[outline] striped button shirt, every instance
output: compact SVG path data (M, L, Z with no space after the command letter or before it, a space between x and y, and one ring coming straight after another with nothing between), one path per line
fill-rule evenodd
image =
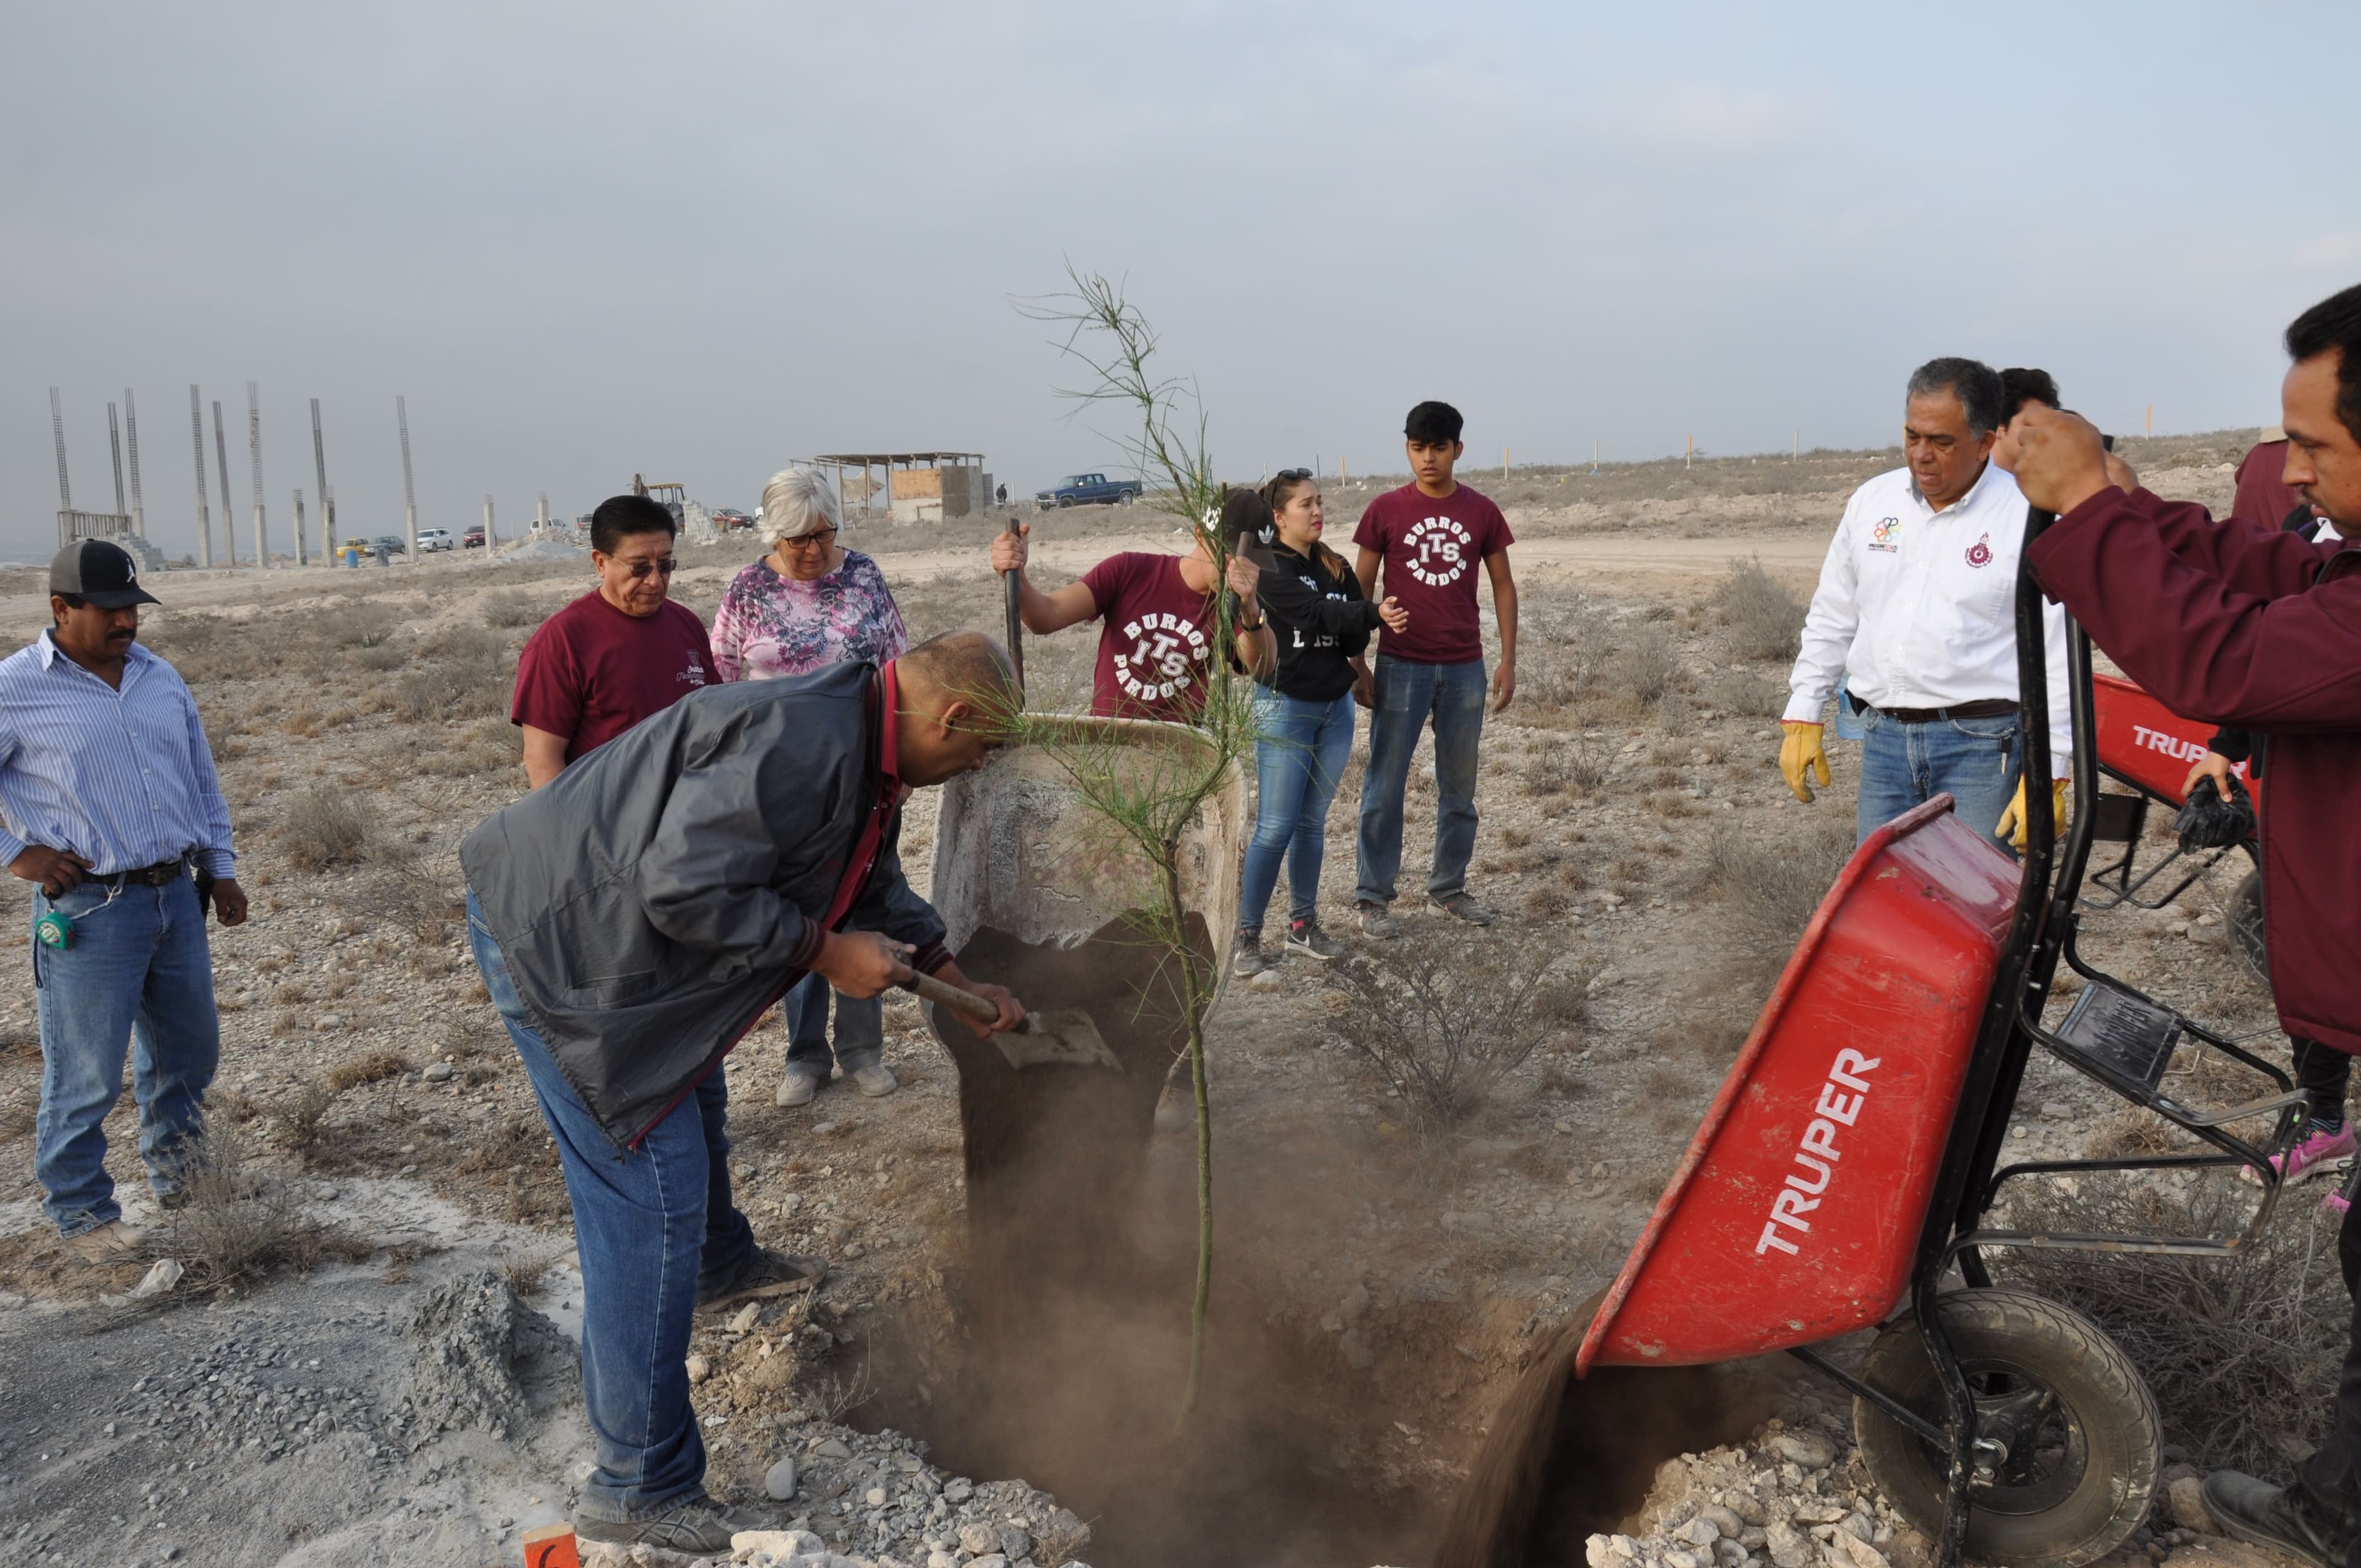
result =
M230 818L194 701L183 681L167 662L135 643L128 652L119 691L59 652L46 630L33 642L0 663L0 865L36 845L73 852L90 862L94 874L106 874L159 864L192 851L216 879L235 875Z

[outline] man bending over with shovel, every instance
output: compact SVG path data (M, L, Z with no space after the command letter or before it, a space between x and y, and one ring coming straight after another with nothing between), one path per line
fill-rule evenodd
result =
M479 826L462 844L470 941L489 991L523 1062L564 1168L584 1282L582 1379L598 1467L583 1487L574 1528L582 1540L700 1554L729 1552L732 1533L764 1522L706 1496L704 1454L684 1365L695 1309L773 1286L782 1292L817 1282L822 1266L762 1250L730 1196L723 1058L794 982L817 972L842 994L866 999L923 972L991 1003L998 1015L978 1034L1017 1026L1024 1011L1006 989L968 981L945 947L942 920L906 883L895 850L904 796L983 765L1018 700L1007 653L987 637L963 632L936 639L882 666L841 663L804 677L704 687L602 747Z
M2270 803L2260 842L2271 981L2284 1028L2350 1055L2361 1051L2361 834L2354 827L2361 806L2361 543L2323 542L2230 518L2215 524L2200 505L2168 503L2142 488L2126 493L2110 482L2097 432L2072 414L2035 407L2021 414L2017 482L2026 499L2060 518L2026 554L2030 568L2131 677L2176 712L2268 736L2271 748ZM2292 366L2282 383L2287 483L2348 536L2361 530L2361 286L2305 311L2285 334ZM2325 1568L2361 1568L2361 1305L2357 1308L2326 1441L2285 1489L2229 1470L2207 1477L2205 1507L2228 1533ZM2344 1220L2338 1248L2348 1291L2361 1286L2361 1210Z

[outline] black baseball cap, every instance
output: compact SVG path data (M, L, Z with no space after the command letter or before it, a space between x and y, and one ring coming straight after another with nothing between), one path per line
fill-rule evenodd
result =
M100 609L114 609L139 604L160 602L138 585L135 559L121 547L103 540L87 539L67 545L54 556L50 566L49 589L52 594L76 596Z

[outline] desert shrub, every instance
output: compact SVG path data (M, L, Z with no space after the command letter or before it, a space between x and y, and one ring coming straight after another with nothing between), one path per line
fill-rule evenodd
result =
M214 1288L286 1270L307 1271L322 1254L324 1234L303 1217L299 1198L282 1179L253 1165L246 1134L216 1116L183 1167L185 1202L175 1213L166 1249L198 1275L201 1285Z
M1783 712L1788 697L1788 687L1774 676L1758 670L1735 668L1709 675L1701 685L1701 695L1708 705L1723 712L1775 718Z
M1671 691L1679 673L1679 653L1672 637L1658 626L1643 624L1623 640L1607 662L1604 676L1606 684L1633 707L1643 708L1654 707Z
M2155 1395L2168 1441L2186 1448L2200 1468L2231 1467L2275 1475L2326 1439L2332 1390L2353 1309L2339 1275L2335 1227L2308 1201L2283 1201L2250 1251L2233 1258L2039 1250L1988 1252L1996 1275L2081 1311L2098 1323L2137 1366ZM2237 1234L2249 1218L2259 1190L2212 1177L2187 1187L2143 1175L2134 1185L2085 1177L2078 1192L2030 1188L2008 1204L2005 1222L2022 1229L2224 1237Z
M410 1070L410 1062L401 1053L389 1048L380 1047L348 1059L331 1069L326 1081L332 1091L336 1092L403 1074Z
M1796 654L1806 608L1764 570L1759 558L1730 561L1728 573L1715 594L1714 603L1726 630L1729 647L1735 657L1749 660L1791 659Z
M314 1080L299 1088L291 1097L276 1105L269 1114L269 1124L283 1145L290 1149L302 1153L315 1146L321 1124L337 1092L329 1083Z
M335 902L342 907L379 924L394 927L423 941L439 938L459 902L420 866L414 858L405 855L390 858L352 887L339 891Z
M486 627L500 629L536 627L552 613L552 608L543 597L520 592L489 594L482 602L482 620Z
M505 641L490 631L453 632L396 680L391 706L397 717L411 722L484 716L504 711L513 662Z
M1801 833L1783 840L1751 835L1733 824L1723 825L1708 840L1704 880L1720 894L1726 945L1735 952L1757 959L1784 962L1854 848L1853 824L1829 812Z
M401 668L410 662L410 652L402 647L386 643L379 643L355 650L352 655L354 663L368 672L380 674Z
M1379 948L1340 970L1345 1005L1329 1025L1337 1039L1360 1054L1399 1094L1421 1130L1441 1130L1481 1106L1502 1080L1578 1018L1589 972L1565 970L1554 955L1504 941L1462 945L1411 939Z
M290 804L276 833L280 846L293 866L310 871L367 859L372 838L370 817L355 791L335 787L315 787L298 794Z
M1527 754L1523 773L1526 793L1537 795L1574 795L1586 797L1596 794L1605 783L1606 760L1586 741L1577 739L1549 740L1532 748Z
M388 606L363 603L339 605L320 614L323 633L331 645L341 650L362 650L382 647L390 641L403 622L400 613Z

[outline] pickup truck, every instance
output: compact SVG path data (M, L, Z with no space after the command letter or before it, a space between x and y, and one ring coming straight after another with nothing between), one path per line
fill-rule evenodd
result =
M1113 505L1137 499L1143 490L1137 479L1110 479L1103 473L1085 473L1063 477L1054 488L1036 493L1037 505L1042 508L1070 508L1074 506L1097 504Z

